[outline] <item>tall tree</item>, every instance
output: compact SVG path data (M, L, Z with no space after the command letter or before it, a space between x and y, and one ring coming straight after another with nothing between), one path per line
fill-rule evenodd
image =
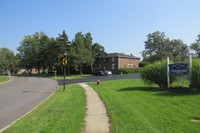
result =
M93 64L95 59L93 55L92 48L92 40L93 40L90 32L86 33L88 34L85 34L84 40L84 44L86 49L87 52L88 50L87 60L87 64L90 64L92 73L93 71Z
M7 71L5 70L13 71L14 71L14 70L16 66L16 62L14 52L7 48L0 48L0 74L3 72Z
M67 54L68 62L67 66L68 72L68 76L70 73L70 66L71 62L70 57L70 43L72 42L70 42L66 33L65 30L61 33L63 34L57 34L59 35L56 39L56 45L54 49L55 49L57 55L56 56L57 58L55 66L55 67L59 68L57 67L61 67L60 63L61 65L60 61L64 56L64 52L67 52L68 56Z
M85 41L86 42L90 42L85 40L87 40L83 34L81 33L83 32L79 32L75 35L75 39L72 43L72 46L70 50L71 55L73 59L73 61L75 65L79 70L80 74L82 74L82 69L84 65L90 65L94 62L94 58L92 54L92 51L88 50L91 48L85 47L90 45L89 44L89 43L86 46Z
M94 57L96 57L97 58L106 54L105 49L103 46L98 43L94 43L92 46L92 50Z
M169 38L165 36L164 32L161 32L157 31L153 33L147 35L147 41L145 41L145 49L146 50L142 51L143 59L144 57L143 61L152 62L156 61L157 60L165 59L167 57L171 57L175 60L180 60L178 59L187 57L189 50L187 45L183 43L183 41L179 39L170 40Z
M195 56L199 58L200 58L200 33L197 37L196 41L190 45L190 49L194 51L195 52Z
M167 47L166 51L169 53L169 56L172 56L174 60L179 60L184 58L188 56L188 51L189 53L188 46L185 44L184 44L182 40L178 39L173 39L175 40L171 40Z
M21 43L21 44L17 49L21 58L21 65L25 68L29 69L36 68L40 73L40 69L43 68L47 68L48 62L47 64L47 60L49 60L47 56L48 56L49 46L49 41L50 41L48 37L45 33L41 32L36 32L35 34L31 35L25 36Z
M162 58L162 54L163 55L166 48L166 46L169 41L170 40L166 37L164 32L162 32L156 31L156 32L148 34L147 37L147 41L143 42L145 43L145 49L146 50L142 51L142 54L144 59L150 57L150 56L154 56L155 57L152 59L156 60L160 60Z

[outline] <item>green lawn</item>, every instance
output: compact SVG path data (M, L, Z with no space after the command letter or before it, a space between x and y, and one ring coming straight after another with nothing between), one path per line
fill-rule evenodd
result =
M73 79L78 79L83 78L87 76L91 76L91 74L82 74L84 75L76 74L78 75L74 75L66 76L66 80ZM64 80L64 76L62 75L58 75L58 77L57 75L55 79L55 76L51 76L52 79L57 80Z
M0 76L0 83L4 82L9 80L9 77L7 76Z
M94 83L89 83L99 94L105 103L108 111L109 117L111 118L112 128L113 133L200 133L200 123L191 122L192 118L200 119L200 93L193 93L177 92L161 91L154 86L150 87L143 84L142 80L117 80L113 81L102 81L99 86Z
M4 132L7 133L81 133L84 128L84 121L86 109L86 99L84 90L78 85L73 84L75 85L68 85L65 91L63 93L63 88L61 87L51 98L46 101L35 110L31 113L17 122L11 127Z

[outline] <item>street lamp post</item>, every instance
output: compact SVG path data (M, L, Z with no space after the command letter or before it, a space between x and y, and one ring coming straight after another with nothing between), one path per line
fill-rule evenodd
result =
M67 60L66 55L67 57L67 51L65 49L64 53L64 57L62 62L64 66L64 84L63 93L65 91L66 77L66 70Z

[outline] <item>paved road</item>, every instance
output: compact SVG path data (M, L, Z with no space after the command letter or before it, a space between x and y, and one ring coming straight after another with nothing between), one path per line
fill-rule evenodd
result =
M0 85L0 129L1 129L29 111L40 103L44 100L54 92L55 92L58 85L59 84L55 81L51 79L47 78L27 77L17 77L12 81L7 83L1 84Z

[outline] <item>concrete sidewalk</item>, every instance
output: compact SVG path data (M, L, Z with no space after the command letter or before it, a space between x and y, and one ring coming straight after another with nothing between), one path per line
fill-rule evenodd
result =
M85 89L87 100L87 109L85 121L86 122L85 133L109 133L109 127L110 127L109 123L109 119L106 113L106 109L103 103L96 92L89 86L87 84L83 83L79 83L79 85L83 87Z

